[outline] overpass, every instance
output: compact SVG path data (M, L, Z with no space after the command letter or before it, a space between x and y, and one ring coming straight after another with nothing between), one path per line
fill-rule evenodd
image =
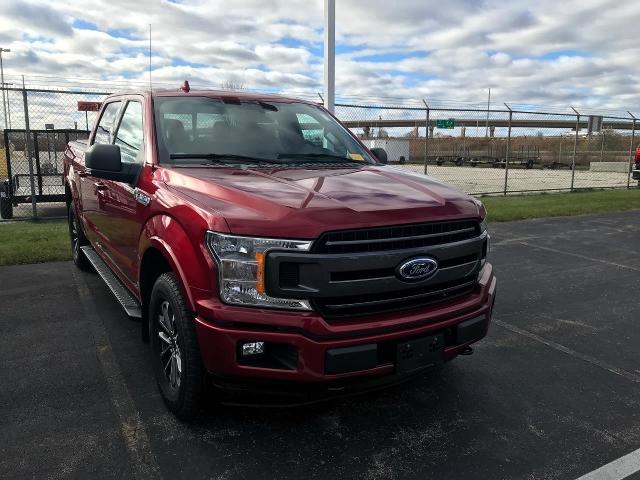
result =
M372 119L350 120L341 120L344 125L349 128L375 127L376 128L394 128L403 127L407 128L424 127L426 122L426 118L417 118L413 119L398 119L388 120ZM546 129L570 129L575 130L576 124L576 120L569 117L565 119L512 119L511 124L511 128ZM614 119L610 121L603 120L603 129L626 130L633 130L633 122L630 120ZM487 119L482 119L454 118L456 127L485 127L487 124ZM508 118L502 119L489 119L488 123L489 127L502 128L507 128L509 124ZM588 116L579 122L579 130L587 130L588 126ZM430 118L429 127L436 128L436 121Z

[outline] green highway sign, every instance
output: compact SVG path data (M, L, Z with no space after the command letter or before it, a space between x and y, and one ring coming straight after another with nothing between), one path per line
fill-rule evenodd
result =
M454 129L455 127L455 119L451 118L449 119L436 120L436 127L442 129Z

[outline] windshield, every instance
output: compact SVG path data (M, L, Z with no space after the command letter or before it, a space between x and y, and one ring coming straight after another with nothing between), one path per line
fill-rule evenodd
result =
M289 103L274 101L242 101L236 98L215 99L204 97L155 97L154 104L160 163L183 164L202 164L254 163L298 165L331 164L354 166L376 162L345 128L319 107L303 103Z

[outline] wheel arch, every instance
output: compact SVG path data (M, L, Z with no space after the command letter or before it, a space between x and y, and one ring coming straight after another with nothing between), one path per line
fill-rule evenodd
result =
M150 218L144 226L138 247L139 257L138 281L140 298L143 311L143 332L146 332L146 325L148 309L148 303L154 283L161 274L170 271L175 273L180 284L187 308L192 312L196 311L195 301L191 287L202 288L210 287L207 283L209 262L202 258L202 252L197 251L188 234L179 222L171 216L162 214Z

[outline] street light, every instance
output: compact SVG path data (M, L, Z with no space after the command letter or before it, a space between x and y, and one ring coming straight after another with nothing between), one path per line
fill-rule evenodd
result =
M330 112L334 113L335 103L335 0L325 0L324 21L324 105Z
M10 52L11 50L0 47L0 85L2 89L2 94L4 121L4 127L6 130L8 125L7 122L7 109L6 104L4 74L3 70L2 55L3 52Z

